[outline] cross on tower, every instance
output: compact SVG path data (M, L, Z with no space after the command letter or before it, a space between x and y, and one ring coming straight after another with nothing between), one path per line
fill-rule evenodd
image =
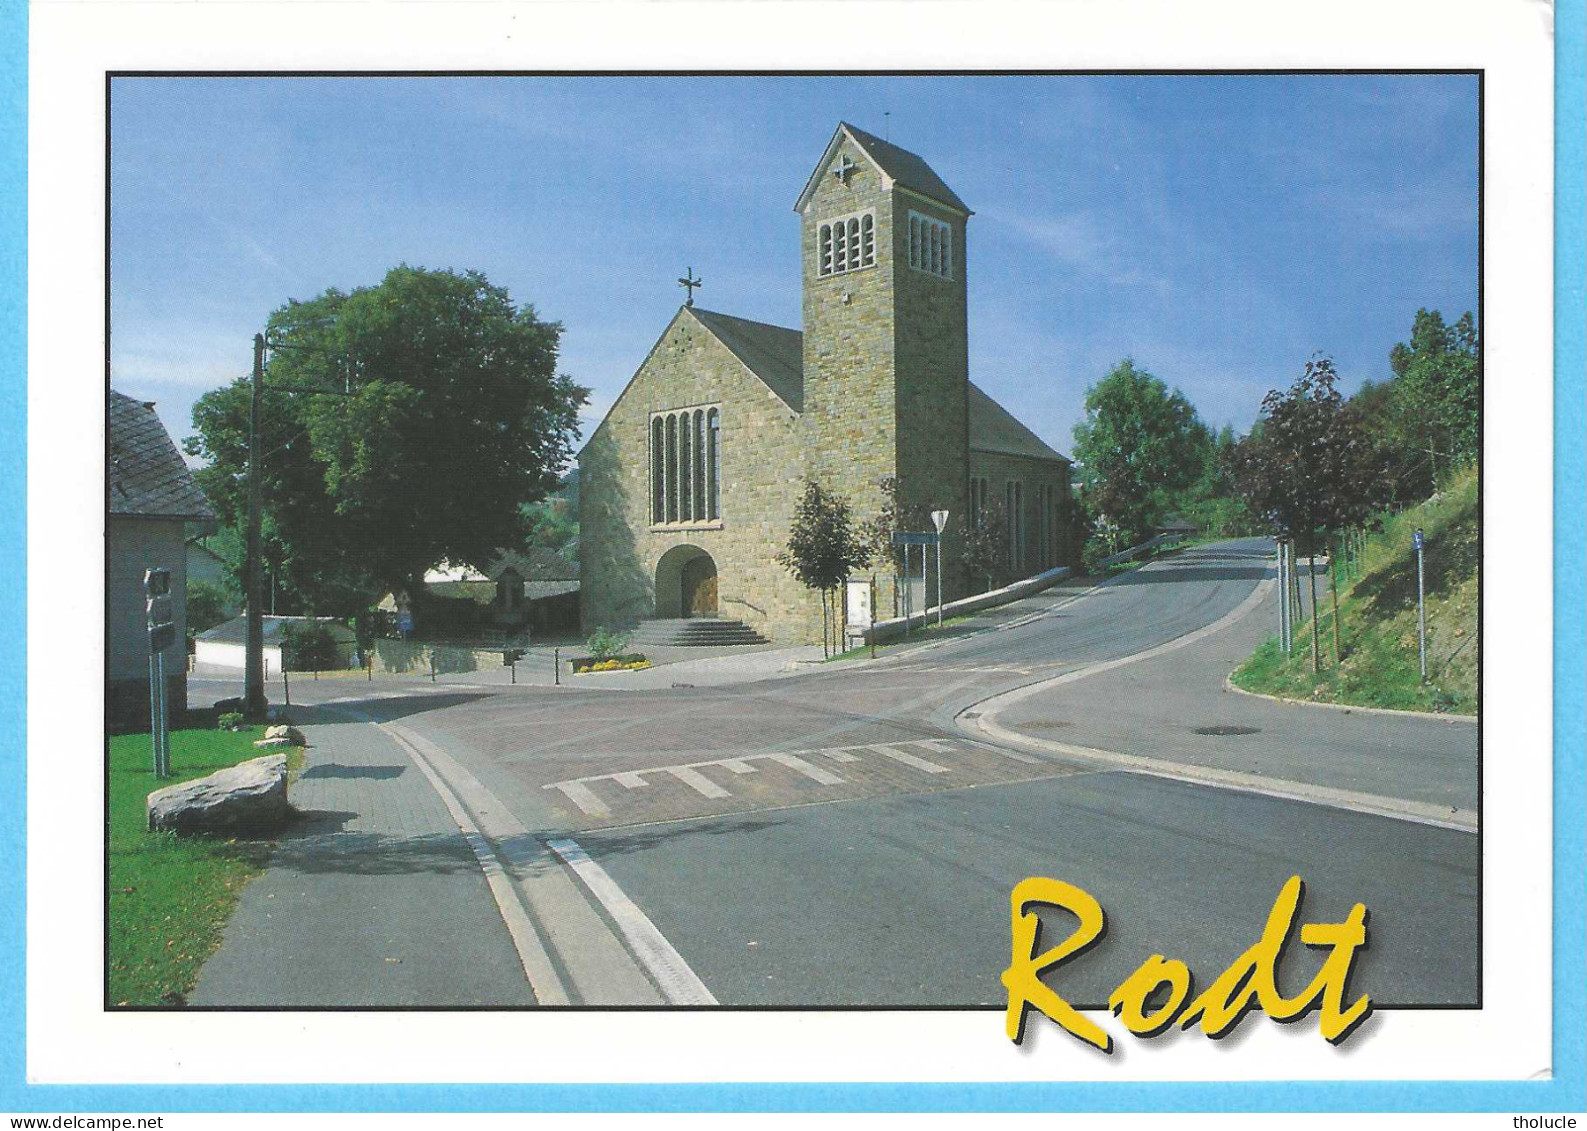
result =
M833 176L839 179L842 183L846 184L848 176L852 173L857 166L847 154L843 154L839 162L831 171Z
M688 308L693 306L693 289L703 286L703 281L693 275L692 266L687 268L685 277L681 277L677 281L679 285L685 288L688 296L685 304Z

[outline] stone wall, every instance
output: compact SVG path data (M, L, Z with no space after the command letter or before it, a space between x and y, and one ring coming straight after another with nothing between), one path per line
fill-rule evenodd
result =
M793 510L809 466L797 415L685 309L680 311L580 455L581 531L581 607L584 632L603 626L630 626L656 614L655 580L660 557L675 546L690 545L709 553L717 567L719 616L740 620L776 640L820 640L820 599L802 588L774 558L784 547ZM653 412L710 404L721 412L721 518L713 522L651 524L648 425Z

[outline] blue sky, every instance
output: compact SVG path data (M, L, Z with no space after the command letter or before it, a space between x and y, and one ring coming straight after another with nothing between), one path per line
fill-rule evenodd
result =
M152 401L175 438L190 434L192 401L248 369L252 335L284 300L376 283L394 263L480 270L544 318L563 322L561 369L593 390L585 434L612 403L684 297L674 281L689 265L705 280L699 306L784 326L800 325L796 197L840 119L920 153L972 208L968 258L971 377L1063 452L1089 386L1125 355L1186 394L1209 423L1247 429L1266 390L1289 383L1316 349L1333 355L1348 389L1388 376L1388 350L1406 337L1418 306L1455 316L1477 304L1477 79L1467 76L1048 77L204 79L116 79L112 95L112 386Z

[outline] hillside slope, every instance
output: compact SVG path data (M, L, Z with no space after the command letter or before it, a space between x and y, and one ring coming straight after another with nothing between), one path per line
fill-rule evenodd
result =
M1361 578L1340 589L1343 662L1333 664L1333 621L1325 575L1318 576L1323 670L1319 675L1312 672L1310 617L1296 629L1293 654L1285 658L1274 637L1233 674L1233 682L1243 689L1292 698L1391 708L1466 714L1476 714L1479 640L1478 599L1480 561L1477 476L1472 468L1456 477L1437 497L1386 519L1383 531L1370 537L1362 558ZM1417 633L1416 561L1412 535L1419 526L1425 533L1424 563L1427 600L1428 683L1419 680Z

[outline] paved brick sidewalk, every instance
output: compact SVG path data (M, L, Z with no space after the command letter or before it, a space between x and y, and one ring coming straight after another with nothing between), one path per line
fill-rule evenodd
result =
M218 951L204 967L189 1003L196 1006L363 1006L530 1005L535 1004L518 958L475 857L430 784L396 743L372 726L326 710L298 709L294 714L308 737L307 764L290 795L306 819L282 838L266 873L247 886Z

